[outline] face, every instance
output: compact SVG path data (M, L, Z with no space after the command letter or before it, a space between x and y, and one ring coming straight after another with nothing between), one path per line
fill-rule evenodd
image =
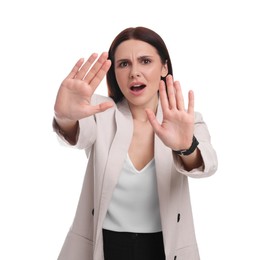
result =
M167 64L162 64L160 57L156 49L151 45L143 41L133 39L122 42L117 48L115 54L115 73L117 82L123 94L129 103L131 105L146 108L155 108L158 102L158 90L161 77L165 77L168 73Z

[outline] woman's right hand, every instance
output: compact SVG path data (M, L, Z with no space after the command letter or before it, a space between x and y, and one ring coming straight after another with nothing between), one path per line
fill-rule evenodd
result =
M57 94L56 101L54 106L55 118L60 127L65 129L76 124L77 121L81 119L97 113L102 112L113 106L113 102L107 102L96 105L91 105L91 98L95 90L103 79L111 66L111 61L107 59L108 57L108 53L104 51L97 60L98 55L96 53L92 54L86 62L82 58L77 62L70 73L63 81Z

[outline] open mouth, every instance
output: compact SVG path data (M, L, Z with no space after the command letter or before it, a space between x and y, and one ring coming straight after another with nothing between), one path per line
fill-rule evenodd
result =
M147 86L145 85L133 85L135 86L131 86L130 90L131 88L131 92L132 91L136 92L141 90L145 88Z

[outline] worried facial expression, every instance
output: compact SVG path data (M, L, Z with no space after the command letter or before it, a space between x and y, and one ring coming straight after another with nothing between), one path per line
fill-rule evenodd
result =
M115 54L115 73L117 82L123 94L130 104L145 107L153 107L153 105L157 104L158 98L157 94L161 77L165 77L168 73L167 64L163 64L157 51L153 46L143 41L133 39L122 42L117 48Z

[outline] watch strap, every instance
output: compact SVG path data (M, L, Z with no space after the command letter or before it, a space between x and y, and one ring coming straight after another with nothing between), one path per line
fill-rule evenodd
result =
M179 155L180 156L186 156L192 154L196 149L199 144L199 143L195 136L193 135L192 143L190 147L188 149L178 150L173 150L174 152L175 153Z

